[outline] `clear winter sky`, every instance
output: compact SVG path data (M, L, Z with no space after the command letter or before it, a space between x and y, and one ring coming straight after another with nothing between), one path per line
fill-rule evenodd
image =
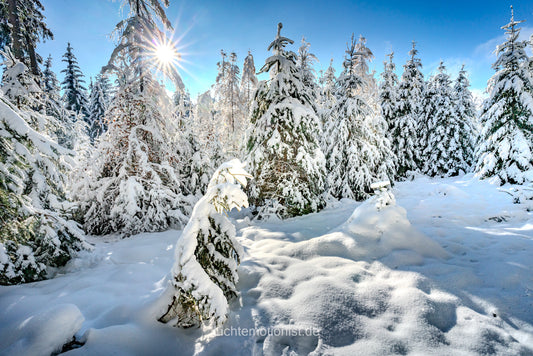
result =
M492 50L503 40L503 31L499 28L509 21L511 3L515 10L515 19L524 20L522 38L533 34L533 0L505 1L452 0L352 1L345 0L313 1L278 0L269 1L235 0L231 1L209 0L172 0L166 14L173 24L176 38L183 37L179 45L184 47L184 66L188 73L182 71L182 77L193 98L210 88L216 77L216 64L220 59L220 49L237 52L240 68L247 53L251 49L258 71L268 54L266 48L275 35L277 23L281 21L284 25L282 34L296 41L291 49L296 52L303 35L311 44L311 50L319 59L317 70L326 69L331 57L339 74L346 44L352 33L365 35L369 48L374 52L375 58L370 67L378 73L382 71L386 53L393 49L399 75L402 71L412 40L416 40L425 75L433 74L442 58L454 77L463 62L470 74L472 89L482 91L493 72L490 65L496 60ZM125 14L120 11L121 1L101 0L43 0L47 21L56 39L39 45L38 51L44 57L52 54L55 70L61 80L60 70L64 68L61 58L70 40L82 70L87 77L96 75L108 59L114 46L109 36L115 25Z

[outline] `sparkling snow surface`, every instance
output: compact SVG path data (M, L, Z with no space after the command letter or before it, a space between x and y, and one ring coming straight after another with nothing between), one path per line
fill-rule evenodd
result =
M283 221L251 223L246 219L236 219L237 235L244 248L244 258L239 268L241 300L232 302L230 316L223 329L176 329L156 321L174 254L178 231L137 235L125 240L91 239L96 248L70 263L61 274L51 280L18 286L0 286L0 355L44 355L59 351L73 336L85 343L82 347L69 351L68 355L156 355L160 354L247 355L304 355L308 354L363 355L401 354L432 355L474 355L478 354L533 355L533 218L523 205L512 204L512 197L486 181L481 182L469 176L445 179L418 178L413 182L398 183L395 187L396 205L377 209L373 200L362 203L345 200L319 213ZM233 328L267 328L271 336L219 336ZM299 332L313 331L315 335L286 336Z

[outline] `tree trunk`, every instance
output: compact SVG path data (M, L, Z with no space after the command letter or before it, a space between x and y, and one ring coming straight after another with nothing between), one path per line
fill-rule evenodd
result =
M37 80L38 80L40 76L40 72L37 60L35 49L29 37L29 35L26 35L26 48L29 55L31 71L35 75L36 79Z
M12 50L14 55L19 61L24 62L24 56L22 48L22 40L20 37L20 21L19 17L17 3L18 5L18 0L8 0L8 20L11 27L11 34L12 44L11 42Z

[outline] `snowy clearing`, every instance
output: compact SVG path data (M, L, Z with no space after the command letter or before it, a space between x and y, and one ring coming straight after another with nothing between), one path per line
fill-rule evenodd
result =
M512 198L493 185L468 175L449 179L418 178L412 182L398 183L394 189L397 204L377 210L374 199L361 203L345 200L319 213L281 221L251 223L246 219L236 219L237 237L244 247L244 257L239 270L241 300L232 302L230 318L223 329L179 329L157 322L155 316L161 307L161 295L165 289L179 231L135 235L127 239L92 239L96 249L75 259L54 279L35 283L0 287L0 355L41 355L59 351L74 336L85 345L66 352L70 355L152 355L163 354L246 355L333 354L338 355L425 354L474 355L478 354L533 355L533 221L525 206L512 203ZM232 329L267 330L267 335L219 335Z

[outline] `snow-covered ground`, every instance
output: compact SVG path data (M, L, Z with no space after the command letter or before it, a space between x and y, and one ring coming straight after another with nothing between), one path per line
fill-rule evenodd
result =
M239 270L241 299L232 303L232 314L223 329L177 329L157 322L156 317L173 259L173 249L180 231L136 235L126 240L93 239L95 250L84 254L69 264L63 273L48 281L0 288L0 355L46 355L57 351L74 336L85 345L68 351L68 355L156 355L160 354L257 355L333 354L337 355L430 354L471 355L480 354L533 355L533 218L524 205L513 204L511 197L486 181L481 182L469 176L446 179L417 178L414 182L398 183L394 189L396 205L377 209L375 199L362 203L344 201L319 213L280 222L251 223L246 219L236 219L239 238L246 252Z

